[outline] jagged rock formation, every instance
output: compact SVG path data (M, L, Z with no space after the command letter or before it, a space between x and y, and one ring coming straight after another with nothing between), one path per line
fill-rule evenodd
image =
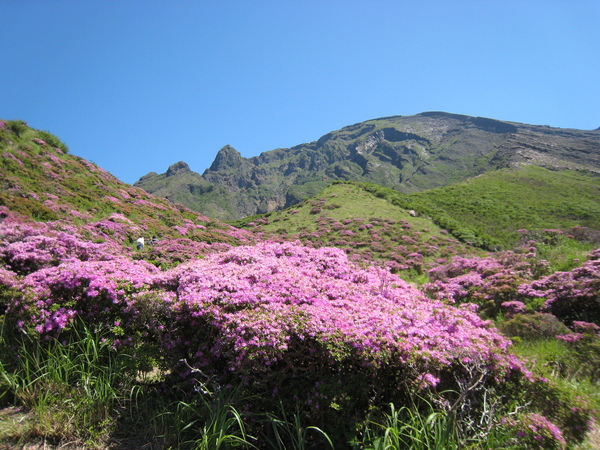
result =
M316 194L332 181L338 179L373 182L406 193L450 185L498 168L530 164L546 167L577 169L600 172L600 130L589 131L538 126L439 112L429 112L411 116L394 116L358 123L327 134L316 141L286 149L277 149L246 159L234 148L226 146L219 150L213 163L202 175L191 171L185 162L174 163L165 174L150 173L134 184L158 196L162 196L212 217L228 220L288 207Z

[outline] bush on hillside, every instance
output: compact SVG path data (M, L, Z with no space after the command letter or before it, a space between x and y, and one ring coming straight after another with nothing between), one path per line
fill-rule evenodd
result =
M569 326L575 321L585 321L600 324L600 248L588 254L588 260L581 266L566 272L557 272L553 274L520 286L518 291L521 297L533 299L538 298L545 299L544 310L553 314Z
M531 340L553 338L558 335L566 334L570 332L568 328L552 314L538 312L531 314L518 314L510 319L499 324L499 330L505 335L511 337L518 337L525 340Z
M305 415L322 424L359 422L376 402L393 400L401 405L413 391L440 392L452 389L458 393L469 386L457 382L455 371L463 371L477 382L478 396L505 378L523 377L520 363L507 351L509 342L472 312L426 299L421 293L387 271L379 268L359 268L350 263L342 250L331 248L311 249L294 244L265 243L252 247L240 247L187 262L163 273L147 262L134 260L108 243L90 244L79 237L49 232L48 225L18 226L7 220L0 224L5 288L16 289L22 294L9 300L8 316L24 333L66 340L81 319L93 330L103 331L116 350L138 356L137 368L147 367L150 360L140 357L154 351L153 361L172 373L171 384L185 387L189 381L190 394L200 373L219 380L223 385L241 380L263 400L256 407L273 408L276 397L284 398L291 410L300 407Z
M66 144L65 144L56 136L47 131L37 131L37 135L39 139L41 139L49 145L53 147L58 148L65 153L70 152Z

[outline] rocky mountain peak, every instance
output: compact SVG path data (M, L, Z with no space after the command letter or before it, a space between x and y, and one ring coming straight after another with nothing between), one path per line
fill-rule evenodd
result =
M188 164L182 161L179 161L169 167L166 173L166 177L170 177L179 174L180 174L192 171L191 170L188 165Z
M244 158L242 156L237 150L230 146L226 145L220 149L215 158L212 164L208 170L211 171L217 171L237 168L240 167Z

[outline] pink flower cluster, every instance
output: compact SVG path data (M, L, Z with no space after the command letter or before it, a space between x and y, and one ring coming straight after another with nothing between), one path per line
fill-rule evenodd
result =
M565 449L567 444L560 429L543 415L532 413L519 415L518 420L512 419L506 419L505 425L510 426L515 433L519 447L544 450L549 449Z
M185 264L161 276L163 285L177 286L177 307L190 311L191 317L209 316L218 318L219 327L225 332L219 337L219 346L230 348L236 355L237 364L275 363L282 357L286 342L297 336L304 339L317 337L331 346L349 347L377 364L392 354L401 361L420 360L443 365L455 360L489 359L492 352L503 353L508 344L485 322L472 313L429 300L399 278L382 269L360 269L350 264L344 251L333 248L311 249L293 244L278 244L265 243L252 247L237 247L224 254L217 254Z
M67 233L48 224L25 224L5 219L0 225L1 290L18 288L21 295L11 298L7 311L20 326L43 336L65 334L77 318L99 327L119 323L128 339L115 336L115 345L122 345L135 337L158 344L164 361L173 369L181 359L222 377L239 376L268 391L282 388L300 373L313 384L330 385L341 377L361 377L365 396L374 389L401 391L409 385L435 388L438 384L452 383L454 368L462 365L480 367L500 379L510 374L522 373L521 365L507 350L509 344L491 325L466 308L458 308L428 299L419 291L385 269L373 267L361 268L350 262L343 250L324 247L315 250L295 243L268 243L232 248L226 244L204 245L206 257L188 260L175 268L163 271L144 261L131 259L133 253L109 240L103 243L93 243L85 240L72 229ZM157 251L165 251L178 242L164 240L155 245ZM127 219L116 214L105 223L123 224Z
M512 302L523 300L519 292L521 286L547 272L548 268L547 262L537 258L533 252L525 253L505 252L497 256L482 258L470 258L456 257L449 263L437 267L429 271L430 282L424 285L422 289L434 298L453 303L473 302L483 307L479 312L493 318L500 310L504 309L512 314L524 312L524 305Z
M600 248L588 254L588 259L581 266L566 272L558 272L531 282L522 284L517 292L524 297L545 299L545 309L553 314L568 324L583 320L600 324L600 310L599 306L600 296Z

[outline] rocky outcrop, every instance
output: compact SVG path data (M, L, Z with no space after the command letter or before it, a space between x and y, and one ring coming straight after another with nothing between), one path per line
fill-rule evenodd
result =
M188 164L182 161L179 162L174 164L169 167L166 173L166 177L170 177L189 172L191 172L191 170L188 165Z

